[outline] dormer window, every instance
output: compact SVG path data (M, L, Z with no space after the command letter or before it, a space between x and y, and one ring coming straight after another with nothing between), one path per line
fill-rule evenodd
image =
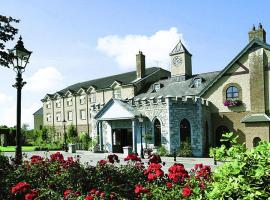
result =
M193 79L191 85L192 88L198 88L202 83L202 78L198 77L197 77Z
M89 101L91 103L95 103L96 101L96 93L95 92L91 92L90 94Z
M226 100L235 100L239 98L239 95L238 88L234 86L230 86L226 91Z
M67 106L72 106L72 98L71 97L67 99Z
M60 100L57 100L56 103L56 107L59 108L61 107L61 104Z
M47 102L46 104L46 108L50 109L51 107L51 102Z
M115 88L113 92L113 97L117 99L121 99L121 88Z
M81 105L84 104L85 104L85 96L80 96L80 97L79 101Z
M159 84L155 84L154 87L154 91L157 92L161 89L161 85Z

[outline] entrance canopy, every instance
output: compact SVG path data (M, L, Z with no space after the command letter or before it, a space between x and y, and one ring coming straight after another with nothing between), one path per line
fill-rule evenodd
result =
M116 99L112 99L96 114L95 118L96 120L107 121L114 120L133 119L139 116L140 116L140 112L133 107L129 105L129 104L122 100Z

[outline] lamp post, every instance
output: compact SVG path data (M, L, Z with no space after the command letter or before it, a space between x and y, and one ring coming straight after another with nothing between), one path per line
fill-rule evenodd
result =
M64 147L66 153L68 151L67 144L67 140L66 129L66 125L67 121L64 119L62 123L63 123L64 131Z
M16 144L15 159L15 163L17 164L21 164L22 158L21 136L21 93L22 87L27 83L23 81L22 74L25 70L26 66L27 65L32 52L24 48L24 43L23 45L22 37L20 36L18 41L14 48L9 50L9 53L12 60L13 68L17 75L15 84L13 85L17 90L17 111L16 132Z
M142 142L142 133L143 119L142 115L141 113L138 119L140 124L141 139L141 158L144 159L143 145Z

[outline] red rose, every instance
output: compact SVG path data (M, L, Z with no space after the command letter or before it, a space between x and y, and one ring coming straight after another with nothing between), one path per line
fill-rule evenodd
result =
M64 199L68 199L69 195L73 193L74 192L70 189L68 189L64 191Z
M85 198L85 200L94 200L93 196L90 194L88 194Z
M167 182L166 184L167 188L172 188L172 183L171 182Z
M107 161L105 160L101 160L99 161L98 162L99 166L103 166L106 165Z
M184 187L182 191L182 196L185 197L189 197L191 195L192 191L189 187Z

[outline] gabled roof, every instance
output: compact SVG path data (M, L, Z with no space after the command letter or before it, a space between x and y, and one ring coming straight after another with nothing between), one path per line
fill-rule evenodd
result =
M176 79L172 78L164 80L161 80L151 85L147 92L140 94L133 98L136 100L138 99L149 98L156 98L162 96L164 97L169 96L175 97L192 96L197 96L214 78L220 73L218 72L208 72L210 73L205 73L194 75L188 79L186 80L180 81ZM199 87L192 87L192 81L197 78L201 78L202 82ZM154 87L153 86L158 83L162 86L159 91L154 91Z
M231 61L208 85L201 91L199 95L200 97L211 87L232 67L234 63L250 49L257 46L260 46L266 49L270 50L270 45L267 44L261 41L260 39L256 38L255 38Z
M140 115L141 113L133 107L126 102L127 101L116 99L111 99L96 115L94 118L98 120L111 120L128 119L132 119Z
M34 111L33 115L43 115L43 107L39 108L35 113Z
M117 80L119 83L120 81L122 85L132 84L133 81L137 78L136 75L136 71L132 71L130 72L124 73L106 77L92 80L87 81L74 84L63 89L58 92L66 93L68 90L77 91L81 88L83 87L85 88L89 88L90 86L94 86L96 90L108 88ZM154 72L161 71L167 76L170 76L170 72L161 68L157 67L154 67L150 68L146 68L145 77L146 77L154 73ZM140 82L140 80L139 80L136 82Z
M176 46L174 48L169 55L171 56L177 54L182 53L186 53L190 55L191 55L184 45L182 44L181 39Z

